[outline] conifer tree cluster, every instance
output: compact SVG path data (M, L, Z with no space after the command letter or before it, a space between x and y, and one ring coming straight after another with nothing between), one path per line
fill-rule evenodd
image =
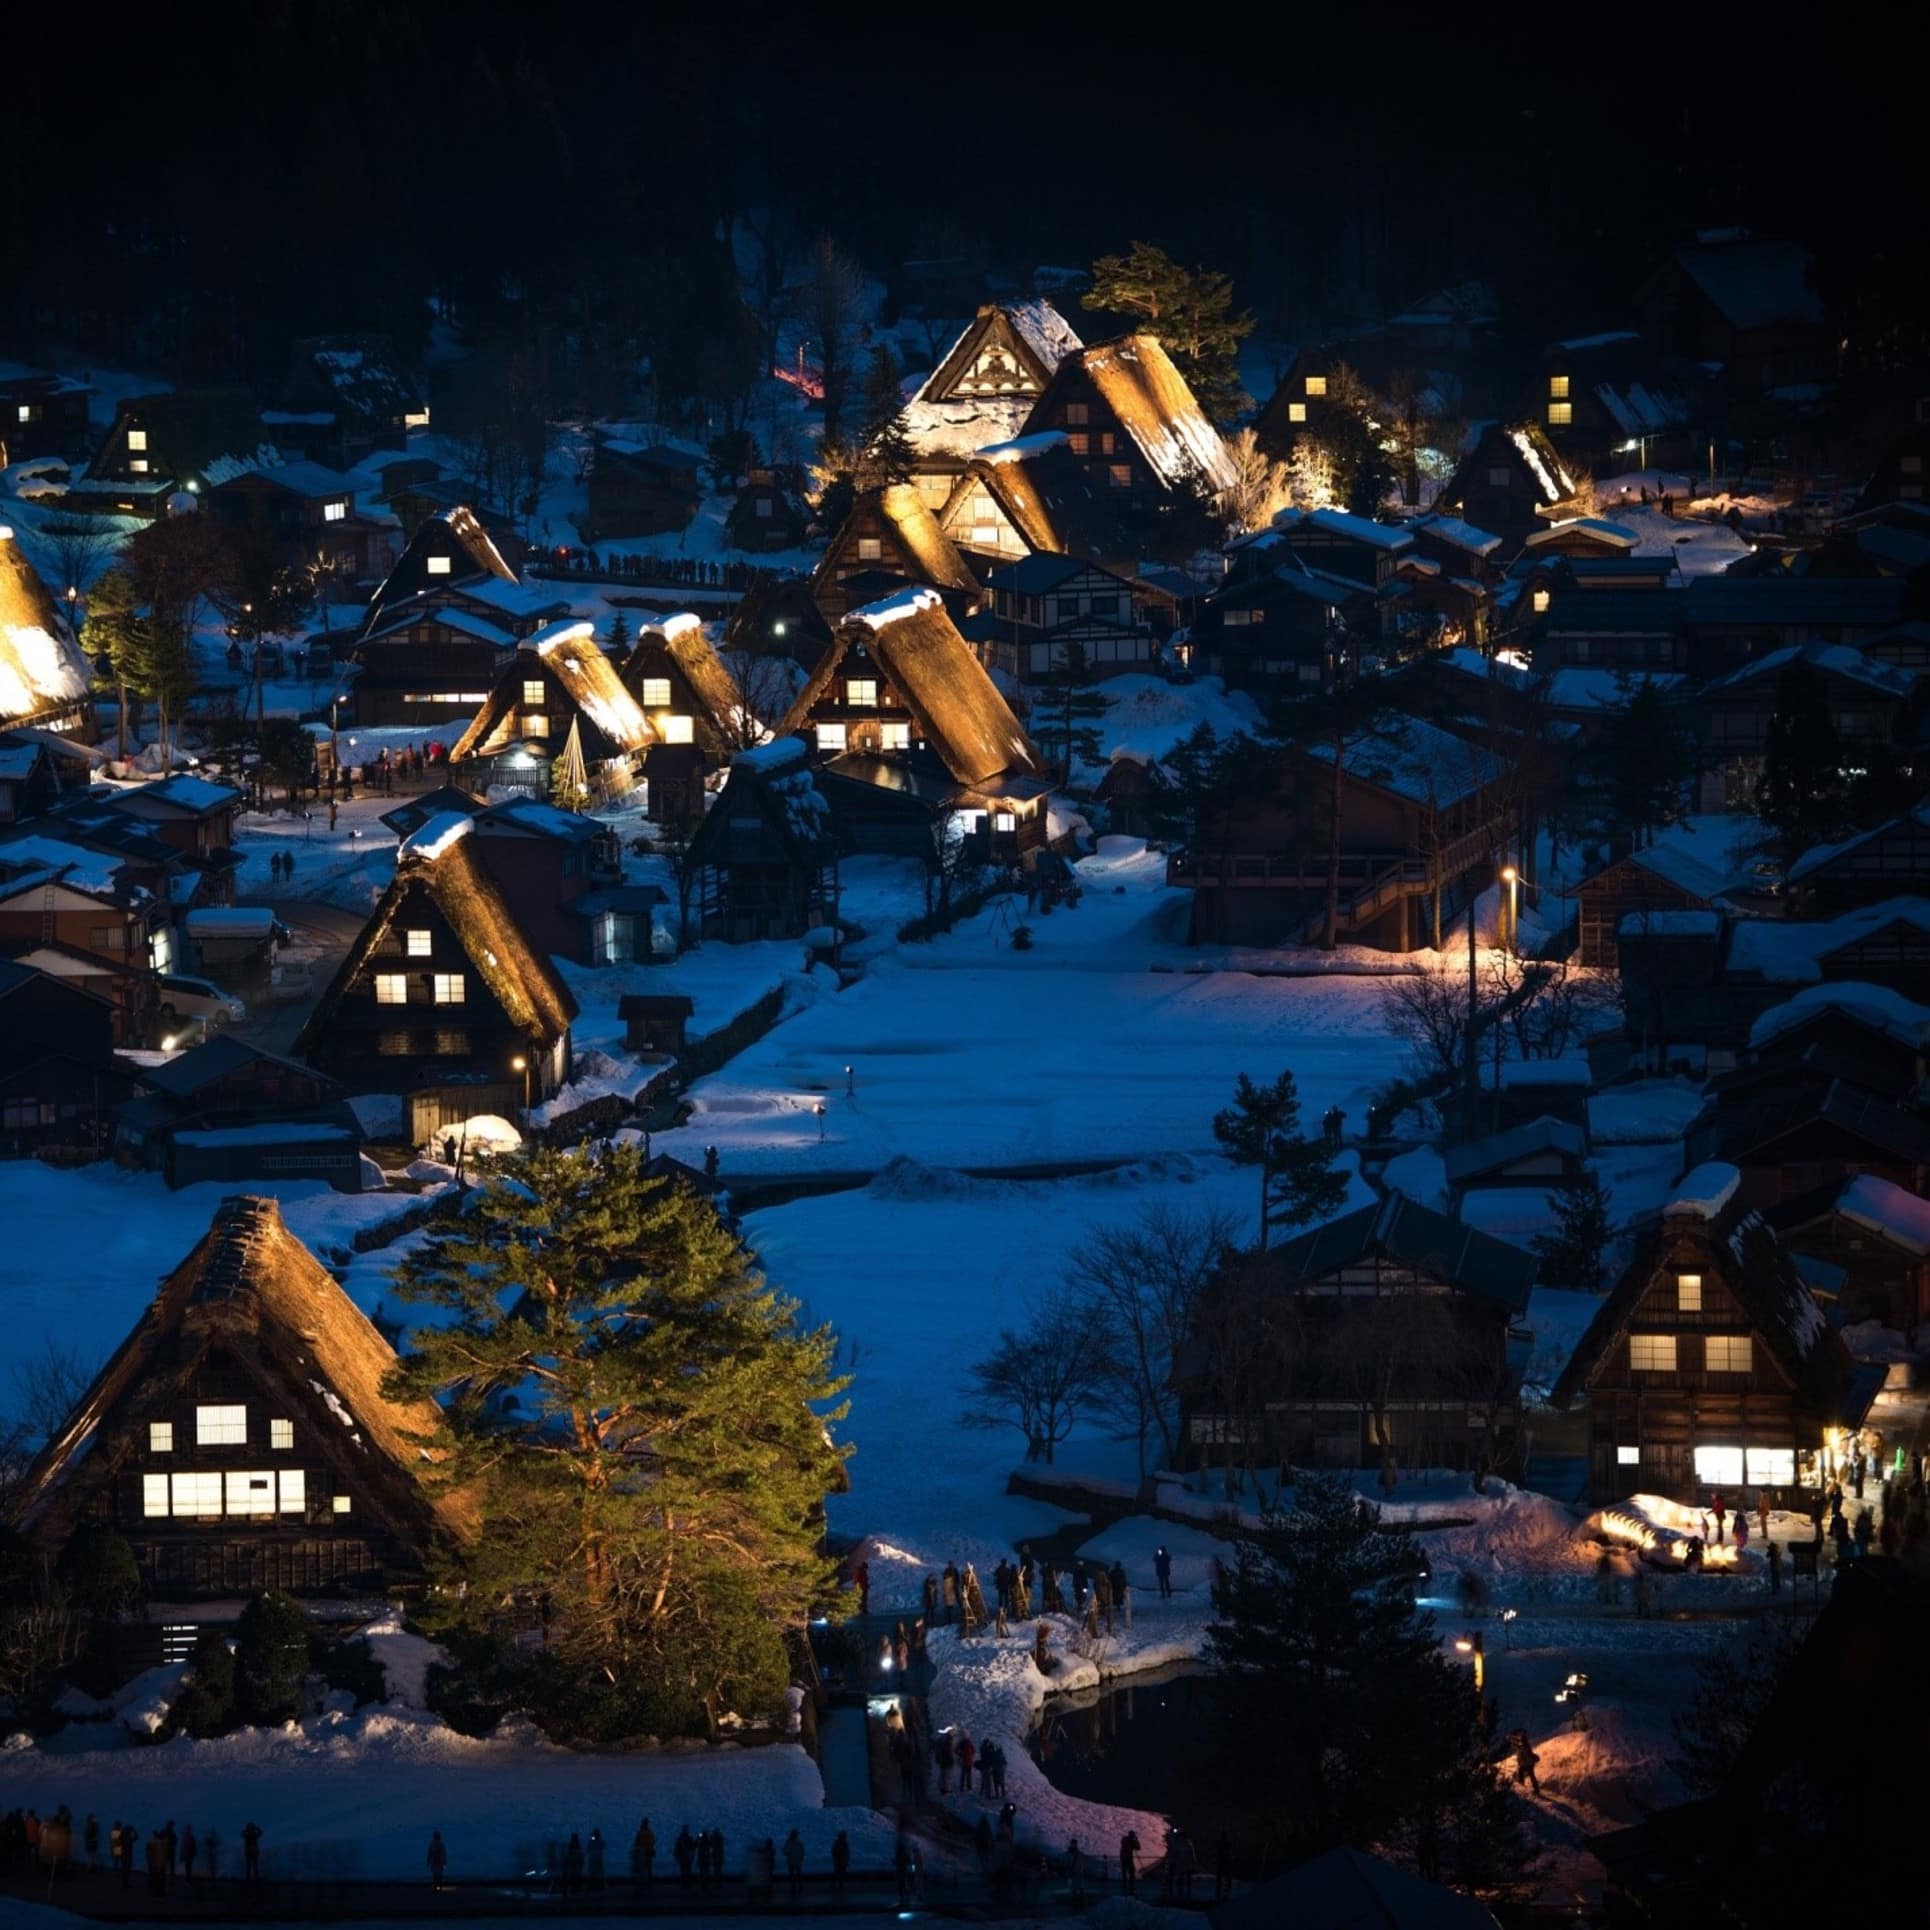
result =
M725 1711L770 1709L789 1679L782 1634L830 1601L834 1573L821 1548L822 1497L839 1482L845 1454L829 1430L844 1414L830 1330L800 1331L794 1306L767 1287L717 1211L687 1186L648 1174L638 1147L600 1144L566 1151L531 1149L491 1173L397 1270L399 1294L434 1317L414 1333L390 1384L399 1397L437 1396L443 1404L432 1478L475 1514L474 1531L451 1557L429 1614L434 1627L492 1650L497 1668L515 1673L507 1633L519 1617L540 1616L545 1643L518 1692L553 1734L602 1741L716 1725Z
M1229 425L1251 404L1238 375L1238 349L1256 325L1252 314L1234 311L1230 278L1214 271L1186 269L1157 247L1135 240L1126 256L1104 256L1093 262L1091 286L1082 304L1090 313L1131 318L1157 337L1186 380L1206 417L1222 427Z

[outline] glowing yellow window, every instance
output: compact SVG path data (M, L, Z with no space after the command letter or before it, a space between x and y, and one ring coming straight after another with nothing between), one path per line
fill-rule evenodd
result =
M1570 396L1570 378L1565 375L1550 375L1549 380L1549 398L1555 400L1567 400Z
M1309 375L1305 380L1305 394L1310 397L1325 397L1328 392L1328 379L1324 376Z
M1697 1273L1682 1273L1677 1275L1677 1299L1678 1311L1686 1313L1702 1311L1702 1276Z
M1308 419L1307 405L1303 402L1291 402L1288 406L1289 421L1296 423L1305 423Z
M1572 422L1572 404L1564 402L1550 402L1547 413L1549 426L1569 426Z

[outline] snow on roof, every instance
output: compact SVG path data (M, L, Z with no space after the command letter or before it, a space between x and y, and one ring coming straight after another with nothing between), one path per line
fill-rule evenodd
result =
M1004 311L1014 329L1049 372L1055 372L1067 355L1078 352L1083 346L1082 341L1053 303L1041 298L1006 304Z
M1289 508L1279 512L1272 520L1272 529L1284 531L1311 526L1339 537L1362 542L1386 551L1399 551L1412 547L1413 537L1407 529L1331 508L1322 508L1310 511Z
M1704 1094L1685 1079L1648 1079L1621 1084L1590 1095L1587 1104L1590 1138L1593 1145L1661 1145L1679 1142L1705 1105Z
M1561 350L1578 351L1640 340L1638 332L1631 330L1611 330L1588 335L1567 338L1556 342L1553 346Z
M523 640L520 647L548 656L561 644L580 642L594 637L594 625L588 620L562 619L541 628Z
M1548 681L1548 701L1557 709L1596 710L1621 708L1642 685L1652 686L1667 693L1685 681L1680 673L1645 670L1632 674L1624 670L1595 666L1575 666L1557 670Z
M1708 1161L1694 1168L1677 1183L1674 1194L1663 1210L1665 1216L1687 1216L1715 1220L1730 1203L1739 1188L1741 1175L1734 1165L1720 1161Z
M1578 517L1559 520L1544 528L1532 532L1525 538L1524 549L1547 545L1558 536L1580 530L1599 540L1632 552L1640 541L1639 534L1623 525L1592 517Z
M1234 462L1222 438L1205 416L1186 381L1155 336L1137 332L1108 345L1084 351L1082 365L1107 404L1154 471L1170 486L1198 480L1214 491L1229 489L1237 479Z
M942 600L936 591L923 587L913 587L849 612L845 620L862 622L876 633L892 624L942 606Z
M978 459L996 465L1033 460L1053 449L1067 445L1068 438L1064 431L1047 430L985 445L975 452Z
M1926 800L1904 816L1890 820L1867 831L1860 831L1839 842L1817 845L1807 851L1789 867L1787 876L1791 882L1795 882L1856 847L1880 837L1913 819L1920 824L1930 828L1930 800Z
M770 775L805 761L809 749L804 739L793 736L778 736L760 745L740 750L730 759L733 768L741 767L760 774Z
M168 802L199 814L241 802L240 789L198 777L190 773L177 773L124 794L125 800L152 799Z
M356 1134L346 1126L300 1121L282 1121L223 1128L181 1131L173 1135L176 1144L203 1149L238 1148L327 1141L338 1142L352 1140Z
M459 812L446 812L435 815L400 845L397 857L435 861L472 831L474 822L470 815Z
M1617 927L1617 939L1647 937L1716 937L1722 929L1722 914L1716 910L1678 909L1630 911L1623 916Z
M1575 486L1572 479L1557 460L1547 460L1555 456L1552 447L1531 425L1512 428L1506 433L1533 474L1547 501L1552 504L1573 495Z
M1916 672L1872 658L1848 644L1812 642L1780 648L1745 664L1706 687L1709 692L1739 687L1773 672L1777 675L1800 659L1821 672L1837 675L1896 697L1907 698L1915 691Z
M1834 981L1808 986L1758 1016L1750 1032L1749 1045L1757 1049L1819 1012L1836 1011L1857 1019L1919 1053L1930 1050L1930 1007L1913 1001L1891 987L1858 981Z
M1530 1087L1569 1086L1589 1087L1593 1082L1589 1063L1584 1056L1504 1061L1500 1069L1500 1087L1505 1090Z
M1675 260L1730 323L1738 329L1766 328L1781 322L1821 323L1821 301L1807 283L1808 254L1795 243L1725 238L1719 246L1679 249Z
M702 628L702 618L690 611L680 611L642 626L644 633L654 633L667 640Z
M1686 421L1691 412L1683 398L1674 392L1655 390L1638 381L1619 386L1606 383L1595 386L1596 397L1626 437L1638 437L1653 434Z
M1502 538L1457 518L1441 515L1429 515L1409 524L1410 530L1417 532L1424 530L1441 541L1476 555L1485 557L1501 544Z
M1444 808L1497 780L1510 766L1489 750L1419 720L1405 719L1396 730L1377 731L1347 746L1342 766L1350 775L1410 800ZM1332 753L1327 745L1312 745L1308 753L1324 762Z
M1920 896L1901 896L1856 908L1826 922L1749 919L1737 921L1731 931L1726 968L1731 974L1754 973L1772 982L1797 984L1814 983L1823 978L1821 960L1892 924L1902 922L1930 934L1930 899Z
M1865 1173L1851 1179L1836 1202L1836 1210L1844 1216L1920 1256L1930 1256L1930 1201L1878 1176Z
M56 604L50 592L14 542L11 528L0 524L0 720L27 718L83 698L88 690L88 667L80 650L65 638Z
M91 895L110 896L115 892L126 860L117 854L100 852L41 833L0 843L0 869L59 875L66 884Z

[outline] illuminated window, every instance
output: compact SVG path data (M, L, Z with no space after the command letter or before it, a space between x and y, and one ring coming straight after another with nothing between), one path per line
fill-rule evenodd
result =
M293 1425L290 1419L277 1418L270 1421L270 1445L272 1449L281 1450L293 1449Z
M1547 419L1550 426L1569 426L1572 422L1572 404L1565 402L1551 402L1548 407Z
M1631 1370L1647 1372L1674 1372L1676 1367L1676 1337L1671 1334L1631 1334L1629 1338Z
M1532 594L1532 607L1535 614L1545 614L1549 608L1551 603L1551 593L1546 587L1537 587Z
M1565 375L1550 375L1548 393L1551 400L1568 400L1570 396L1570 384L1569 377Z
M1108 479L1111 486L1119 488L1130 487L1132 482L1132 472L1129 465L1115 463L1108 468Z
M438 1004L453 1004L465 1002L465 976L459 973L434 975L434 1001Z
M816 726L816 743L819 750L825 752L842 752L846 749L847 739L846 726L842 723L821 723Z
M1640 1456L1639 1446L1619 1445L1617 1451L1617 1465L1628 1466L1639 1465Z
M545 700L545 685L541 679L524 680L522 687L522 704L540 709Z
M432 932L426 928L409 928L406 933L406 945L407 955L411 957L428 957L432 955Z
M35 410L32 404L23 403L18 405L17 412L17 419L22 423L29 423L35 419Z
M385 1031L377 1036L377 1052L379 1056L410 1056L413 1050L411 1036L407 1031Z
M995 830L1002 833L1009 833L1016 830L1017 819L1014 813L1007 811L995 812L993 821Z
M1796 1481L1794 1448L1752 1447L1745 1450L1746 1478L1751 1485L1790 1486Z
M1070 403L1066 406L1064 420L1068 427L1083 427L1089 423L1089 409L1086 403Z
M875 708L878 701L876 679L848 679L846 686L846 703L853 707Z
M663 741L667 744L691 744L694 740L694 721L691 716L679 714L669 714L660 718L659 723Z
M1099 453L1108 456L1115 452L1115 437L1111 432L1100 434L1099 441Z
M882 539L877 537L860 537L858 541L858 556L861 561L877 561L882 559Z
M470 1052L470 1038L465 1030L439 1030L433 1036L433 1051L436 1056L449 1057L465 1057Z
M345 521L347 514L347 506L345 502L337 500L325 503L323 511L324 521L329 523Z
M1748 1335L1713 1335L1705 1338L1704 1368L1706 1372L1747 1374L1752 1371L1752 1341Z
M1741 1486L1744 1476L1744 1456L1740 1446L1698 1445L1694 1457L1696 1478L1700 1484L1715 1486Z
M1684 1313L1693 1313L1702 1311L1702 1277L1696 1273L1682 1273L1677 1275L1677 1310Z
M231 1471L225 1476L226 1494L226 1513L230 1516L269 1515L275 1512L275 1478L272 1471L248 1472Z
M1307 405L1303 402L1291 402L1288 406L1288 413L1290 422L1297 423L1305 423L1308 419Z
M150 1424L150 1451L159 1453L172 1452L174 1445L172 1422L155 1422Z
M1328 392L1328 380L1325 376L1311 375L1305 378L1304 393L1310 397L1325 397Z
M426 574L447 577L451 572L451 558L446 555L432 555L426 558Z
M285 1514L299 1514L305 1512L305 1473L301 1470L281 1470L278 1475L278 1491L277 1512Z
M403 1005L407 1003L407 974L396 973L392 974L376 974L375 979L375 994L377 1005Z
M247 1438L245 1406L197 1406L196 1415L197 1444L202 1446L244 1444Z
M1090 446L1090 437L1084 433L1068 434L1068 449L1073 455L1082 457L1088 454Z
M167 1517L170 1511L169 1488L169 1477L164 1474L143 1476L143 1514L147 1517Z
M903 722L885 722L881 728L881 748L886 751L902 751L910 749L910 725Z
M549 722L546 714L539 711L524 712L522 723L522 727L526 737L535 738L546 738L549 733Z
M137 474L146 474L149 470L149 461L143 457L130 458L130 469Z
M130 428L127 434L127 447L130 452L146 452L149 446L148 435L144 429Z
M217 1472L177 1474L170 1477L171 1511L175 1517L216 1517L221 1513L222 1475Z
M667 709L672 700L670 679L666 677L646 677L642 682L642 706L647 709Z
M347 1515L351 1510L350 1497L344 1494L335 1494L332 1499L332 1511L338 1515Z

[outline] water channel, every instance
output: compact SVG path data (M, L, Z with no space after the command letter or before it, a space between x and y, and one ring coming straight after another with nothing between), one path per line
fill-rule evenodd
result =
M1044 1705L1029 1746L1052 1784L1064 1793L1091 1801L1163 1812L1185 1826L1195 1827L1200 1809L1196 1752L1207 1732L1210 1683L1195 1664L1179 1664L1118 1679L1095 1688L1051 1696Z

